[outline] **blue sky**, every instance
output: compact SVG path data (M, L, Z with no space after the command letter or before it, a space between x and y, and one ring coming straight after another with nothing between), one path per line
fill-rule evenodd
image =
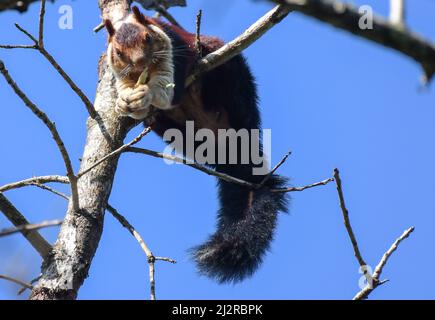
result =
M294 12L245 52L257 80L264 126L272 130L272 159L275 164L290 148L294 153L279 172L291 178L292 186L304 185L331 177L334 166L340 168L352 223L366 261L374 267L389 246L409 226L416 226L414 234L404 242L385 268L383 277L391 280L372 294L372 299L435 299L434 201L435 187L435 150L432 145L435 134L435 94L433 86L422 91L418 82L422 71L413 61L395 52L350 35ZM253 278L236 285L219 285L197 274L186 250L202 242L214 229L217 202L214 179L184 166L168 166L159 159L126 154L120 161L110 201L138 230L156 255L169 256L179 261L176 265L157 263L157 298L169 299L349 299L357 292L360 275L342 220L334 184L292 195L290 215L281 215L275 241L263 265ZM24 106L2 79L0 83L0 185L37 175L64 174L63 163L47 130ZM99 22L98 1L65 0L47 4L46 47L90 98L94 99L97 79L96 64L105 47L105 32L93 35L92 30ZM81 102L45 60L34 51L0 51L0 56L21 88L54 120L68 147L77 171L86 135L86 112ZM149 295L148 271L145 256L131 235L108 214L105 220L105 230L88 278L79 293L79 299L147 299ZM194 30L197 10L203 8L203 32L230 41L272 7L262 1L236 0L190 0L188 8L172 9L173 14L186 29ZM41 260L20 234L0 239L0 274L7 274L29 280L38 275ZM29 188L6 193L10 199L31 222L63 217L66 207L64 201L42 191ZM39 5L33 5L25 15L9 11L0 15L0 44L27 43L27 39L13 27L16 21L36 35ZM435 2L428 0L408 1L408 23L415 31L435 40ZM71 5L74 11L74 30L58 29L59 7L63 4ZM140 142L141 146L161 151L165 146L156 135L149 135ZM0 281L0 299L15 299L16 286ZM355 2L372 5L379 14L387 14L388 0ZM56 240L57 228L41 231L51 241ZM9 222L0 215L0 228L9 227ZM137 135L139 127L129 137Z

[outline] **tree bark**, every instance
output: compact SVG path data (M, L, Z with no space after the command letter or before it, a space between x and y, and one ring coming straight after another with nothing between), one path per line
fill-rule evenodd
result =
M111 191L119 157L119 155L109 159L79 179L78 186L80 205L80 211L74 211L70 200L67 212L58 237L51 253L42 266L42 276L39 282L32 291L30 298L36 300L69 299L75 299L81 286L86 278L93 258L98 246L103 229L104 214ZM128 132L133 127L134 122L127 118L121 118L115 112L115 104L117 93L114 84L114 77L107 65L104 54L99 63L99 81L95 103L95 108L99 116L94 119L89 118L87 125L87 140L81 164L81 170L88 168L98 160L121 146ZM129 11L130 1L126 0L99 0L103 18L118 19L126 15Z

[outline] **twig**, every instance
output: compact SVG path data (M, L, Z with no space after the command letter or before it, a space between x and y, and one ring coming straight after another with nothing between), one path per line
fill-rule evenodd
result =
M379 286L383 284L389 280L380 281L380 277L384 267L388 261L390 257L397 249L400 243L405 239L409 237L411 233L415 230L415 227L412 227L406 230L405 230L403 234L394 242L387 252L385 252L379 263L375 268L373 274L373 278L371 282L368 282L367 286L362 289L353 299L356 300L362 300L367 299L371 292Z
M197 163L193 163L183 158L146 149L133 147L130 147L125 150L127 152L138 153L148 155L153 157L160 158L168 160L185 165L203 172L209 175L214 176L218 178L228 182L237 184L252 189L257 189L259 185L257 184L251 183L241 179L216 171L205 166Z
M281 160L264 178L261 182L259 186L259 188L263 187L265 184L272 176L286 161L291 154L291 151L289 151Z
M74 210L77 211L79 210L79 201L77 187L77 179L74 173L71 161L67 150L59 134L55 125L42 110L39 109L24 93L18 86L14 80L10 76L8 71L5 67L3 62L0 59L0 71L3 75L7 82L28 108L44 123L51 133L54 140L55 141L63 159L66 169L68 178L70 182Z
M104 22L102 22L97 26L93 29L94 34L95 33L97 33L103 29L104 29L105 25Z
M422 66L425 74L424 81L429 82L435 72L435 43L429 40L423 38L419 35L396 24L391 23L387 20L378 16L373 17L373 29L364 29L359 27L359 22L365 13L360 13L357 7L337 0L333 1L325 0L268 0L277 3L286 4L292 9L300 12L306 15L327 23L356 35L397 51L413 59Z
M27 220L4 195L0 191L0 209L5 215L12 224L17 227L30 224ZM41 256L44 260L48 255L52 248L50 244L42 237L38 231L34 230L27 231L27 230L20 231L23 235L29 242L37 251Z
M221 65L235 56L239 54L262 36L269 30L284 19L292 10L292 9L285 5L278 5L261 18L243 33L238 37L217 50L209 54L199 61L191 75L187 79L185 85L189 86L204 73L209 71Z
M61 197L65 199L66 200L70 200L70 197L54 189L43 184L39 183L31 182L33 183L28 183L27 185L31 186L35 186L43 190L48 191ZM68 180L67 181L68 183Z
M21 286L27 289L33 290L33 286L30 284L22 281L15 278L9 277L10 276L0 275L0 279L6 280L12 282Z
M28 186L35 183L36 184L43 184L53 182L66 184L69 183L68 177L56 175L52 175L48 176L44 176L34 177L20 181L8 184L5 185L0 187L0 192L3 192Z
M36 49L36 46L34 45L0 45L0 48L3 49Z
M25 35L33 42L36 49L38 49L39 46L38 41L35 37L26 30L23 28L17 23L14 23L15 27Z
M15 24L16 28L27 36L34 44L32 45L1 45L0 48L7 49L34 49L40 52L62 77L83 102L89 114L92 118L96 118L98 116L92 103L83 92L75 83L57 62L51 54L45 49L43 41L44 37L43 33L44 27L45 5L45 0L41 4L41 8L39 20L39 41L27 31L18 24Z
M338 168L334 170L334 177L336 184L340 205L343 215L345 226L352 244L355 256L357 259L360 266L360 270L363 272L368 284L352 299L357 300L366 299L372 291L381 285L387 282L389 280L380 281L380 276L384 267L392 253L397 249L398 245L414 231L414 226L408 229L398 238L384 255L379 263L376 267L372 275L368 271L367 265L361 254L357 241L350 223L348 211L346 207L342 188L342 184Z
M153 254L140 235L124 216L121 215L114 207L107 203L107 210L132 234L139 243L142 249L146 254L149 267L150 286L151 298L154 301L156 297L155 292L155 261L163 261L172 263L176 263L176 261L170 258L166 257L154 256ZM41 188L65 199L69 200L68 196L58 191L38 183L33 182L21 185L22 187L29 186L33 185ZM25 231L33 230L37 229L35 224L33 229L30 224L26 226L28 227L24 227ZM42 222L39 227L43 227L48 226L49 221L44 223L48 225L42 226ZM68 179L60 179L60 181L64 181L68 182ZM0 236L2 236L2 232L9 230L4 230L0 232ZM18 294L22 293L24 289L21 289ZM0 210L2 210L1 203L0 201ZM22 232L23 230L17 230L17 232ZM58 221L60 225L63 221ZM35 279L36 282L39 278ZM0 192L0 196L2 195Z
M109 205L108 204L107 209L121 224L123 226L131 233L138 242L145 253L146 254L149 268L150 290L151 300L156 300L155 287L155 261L159 260L168 262L172 263L176 263L176 261L172 259L164 257L155 257L140 235L135 229L127 220L126 218L119 213L116 209Z
M130 147L136 144L137 143L146 135L151 131L151 127L147 127L136 137L130 142L124 145L107 155L102 158L88 168L84 170L77 175L77 179L81 177L105 161L121 153Z
M339 171L336 167L334 170L334 177L339 198L340 207L343 215L344 223L346 229L352 244L354 254L360 266L362 271L368 282L372 281L372 278L368 271L366 267L367 265L361 254L357 241L350 222L348 210L347 210L344 198L341 179L339 173Z
M39 46L43 48L44 46L44 24L45 12L46 0L41 0L40 14L39 17L39 40L38 42Z
M300 192L305 190L308 189L320 186L322 186L326 185L331 182L334 181L334 178L329 178L322 181L308 185L300 187L294 187L279 189L271 189L271 192L283 193L290 192Z
M0 237L8 236L16 233L26 231L37 230L48 227L56 226L60 225L64 221L60 220L52 220L50 221L44 221L39 223L22 225L14 228L1 229L0 232Z
M203 53L202 54L201 36L201 27L202 15L202 11L201 8L198 12L196 19L196 47L198 55L198 56L201 60Z

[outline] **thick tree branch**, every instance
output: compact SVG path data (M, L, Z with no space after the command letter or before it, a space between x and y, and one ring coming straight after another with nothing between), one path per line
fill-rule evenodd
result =
M10 201L0 192L0 209L8 219L15 227L19 227L25 225L31 224L28 221ZM50 244L42 237L38 231L34 230L22 230L20 231L23 235L36 250L40 254L43 259L47 258L52 248Z
M425 74L425 81L430 81L435 72L435 44L431 41L425 39L409 30L406 29L379 16L375 16L373 20L373 29L364 29L359 27L359 23L364 14L359 12L358 8L352 5L338 1L318 0L269 0L283 5L287 4L289 9L295 10L349 32L358 36L377 43L400 52L413 59L421 65Z
M265 34L269 30L284 19L293 9L285 5L278 5L261 18L238 37L217 50L209 54L200 60L192 73L186 81L186 86L190 85L204 73L209 71L219 66L239 54Z

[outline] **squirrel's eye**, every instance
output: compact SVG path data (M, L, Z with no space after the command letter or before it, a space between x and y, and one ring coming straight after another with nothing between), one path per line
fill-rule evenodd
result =
M148 34L146 34L144 41L144 43L148 45L150 44L152 40L150 35Z
M122 56L122 52L120 50L116 50L116 54L120 59Z

